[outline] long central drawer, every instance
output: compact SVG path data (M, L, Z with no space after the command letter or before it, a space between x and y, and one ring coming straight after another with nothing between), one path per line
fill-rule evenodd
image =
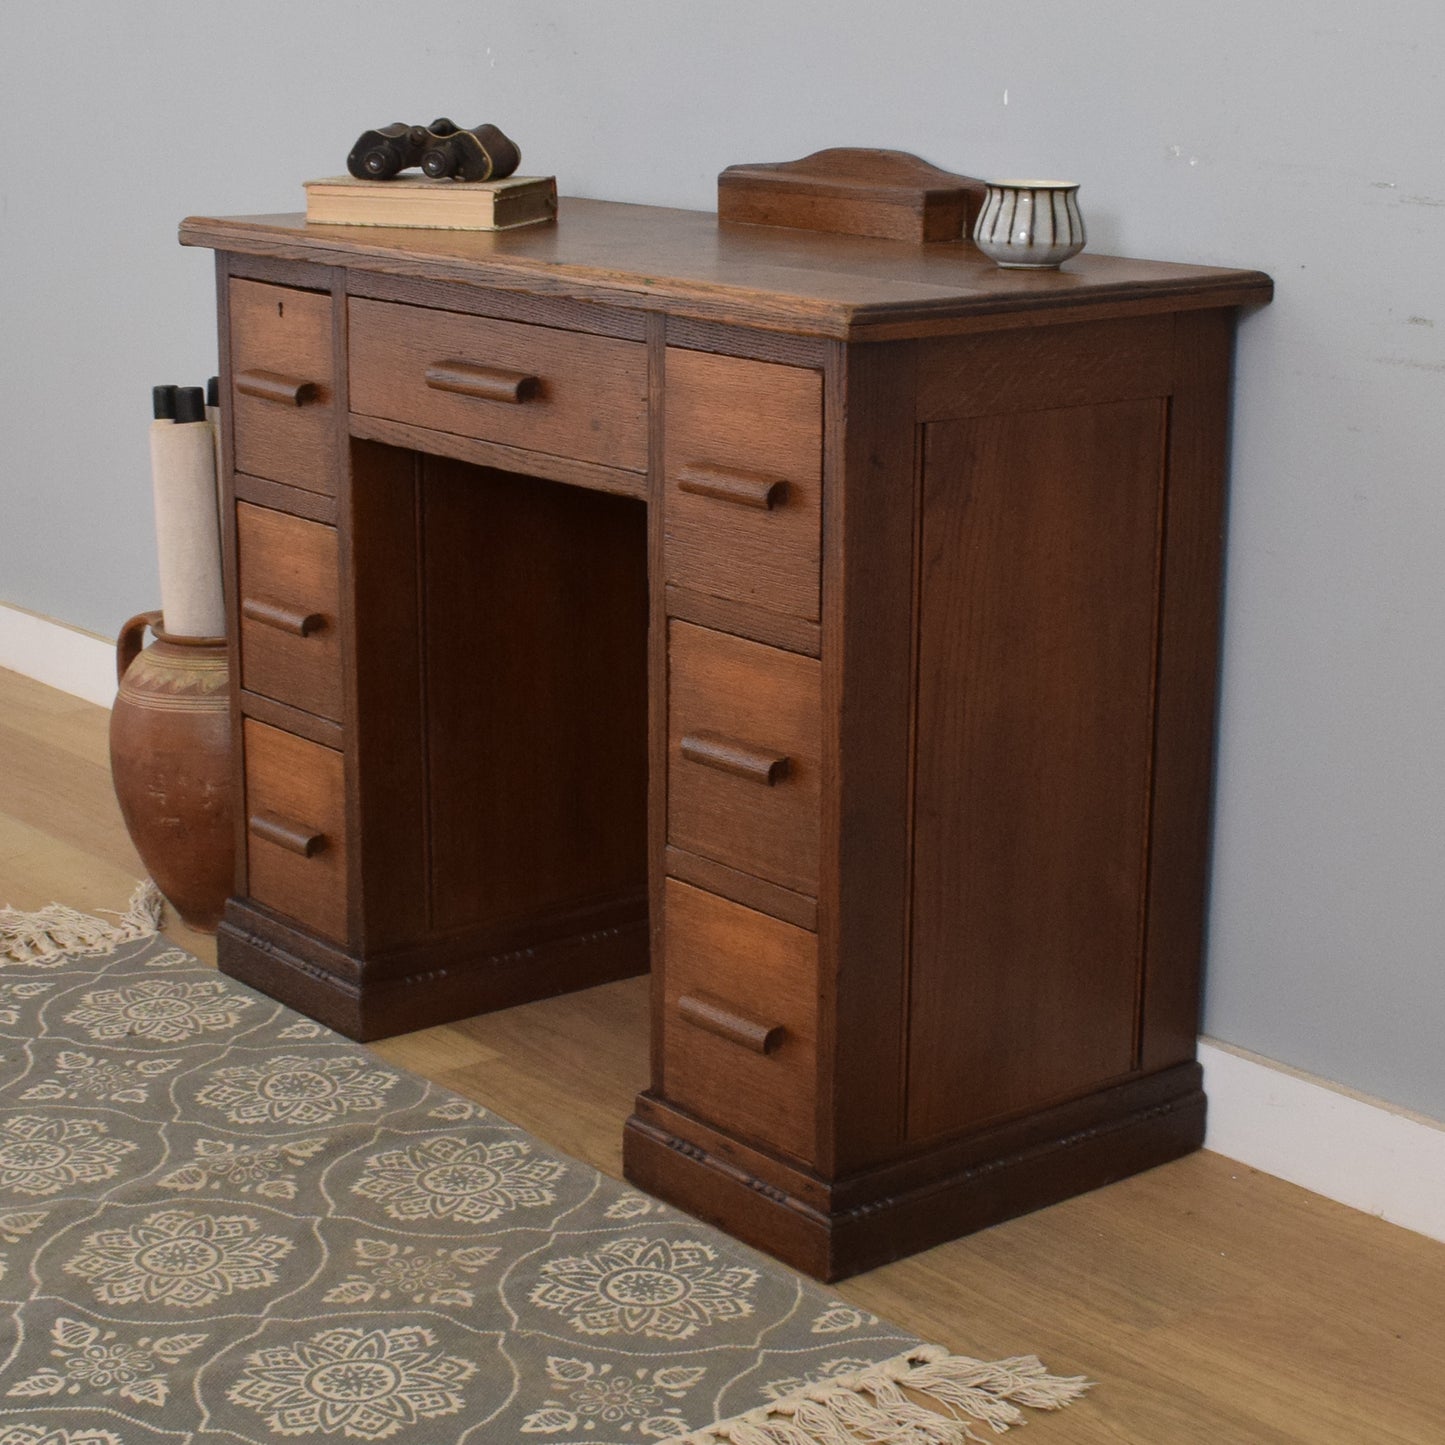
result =
M641 472L647 468L647 351L641 343L354 297L349 303L349 359L350 409L354 412L525 449Z

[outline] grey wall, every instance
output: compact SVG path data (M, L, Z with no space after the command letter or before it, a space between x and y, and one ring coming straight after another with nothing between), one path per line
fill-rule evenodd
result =
M156 596L145 453L147 388L157 380L198 380L213 368L211 257L174 246L181 215L298 209L302 179L333 172L363 125L449 113L464 124L493 119L521 139L529 169L555 171L565 193L709 208L721 166L843 144L891 145L975 174L1055 174L1080 180L1094 250L1269 269L1279 299L1241 325L1207 1027L1228 1041L1445 1118L1440 1032L1445 1009L1445 477L1445 104L1445 10L1439 4L1005 0L878 4L777 0L476 3L438 7L314 0L223 5L0 0L0 119L8 146L0 187L0 598L104 633Z

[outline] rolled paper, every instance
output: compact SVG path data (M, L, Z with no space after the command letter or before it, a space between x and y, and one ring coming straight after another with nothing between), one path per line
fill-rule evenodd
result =
M164 630L176 636L224 636L225 629L216 497L214 428L203 418L195 422L154 421L150 424L153 486Z

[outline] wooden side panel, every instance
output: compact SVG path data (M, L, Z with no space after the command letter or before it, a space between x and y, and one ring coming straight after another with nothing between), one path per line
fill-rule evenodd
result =
M649 954L652 973L650 991L650 1080L653 1091L665 1092L664 1047L664 966L665 892L667 871L668 633L665 583L665 475L663 460L666 417L665 410L668 318L661 312L649 313L647 337L649 402L648 409L649 462L647 516L648 620L648 836L647 843Z
M1147 1071L1194 1059L1199 1026L1201 961L1207 893L1229 399L1229 374L1235 315L1231 310L1178 316L1175 390L1170 407L1169 479L1164 538L1150 894L1141 1039L1141 1067Z
M354 880L353 935L359 952L370 953L415 942L427 931L426 753L422 677L422 616L418 528L420 460L412 453L359 441L349 444L342 561L352 628L347 652L353 696L350 717L350 769Z
M1150 799L1156 605L1166 403L1152 399L941 424L927 428L921 554L908 1133L916 1140L976 1125L1103 1086L1133 1070L1142 962L1147 818Z
M223 576L229 676L234 680L241 677L236 507L239 489L235 465L235 442L232 409L222 406L219 419L220 455L220 512ZM222 398L231 395L231 338L230 305L231 267L235 259L223 251L215 255L215 276L218 341L218 371ZM232 686L230 711L233 745L231 784L232 799L244 803L245 791L242 687ZM235 870L232 898L243 897L248 890L246 856L247 834L243 805L233 807Z
M1173 364L1174 317L1159 315L934 339L921 344L918 419L926 422L1163 396L1168 393Z
M818 928L823 972L820 1169L834 1175L849 1173L897 1147L904 1128L904 1052L908 949L910 734L913 700L912 649L916 496L919 487L914 398L917 353L911 343L838 347L828 370L824 528L823 689L824 788Z
M638 502L429 457L422 463L424 658L432 926L437 932L516 920L646 891L647 697L646 509Z

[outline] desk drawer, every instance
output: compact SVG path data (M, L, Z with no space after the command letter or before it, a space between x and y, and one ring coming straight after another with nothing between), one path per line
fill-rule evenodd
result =
M822 466L822 386L820 373L806 369L671 348L667 351L665 385L666 577L674 585L813 621L820 618L820 510Z
M325 495L336 495L338 470L333 379L331 295L233 278L229 284L230 347L235 470Z
M818 876L821 734L819 661L675 620L669 626L668 841L674 845L810 896L816 896Z
M338 542L335 528L243 502L237 506L242 687L339 723L343 712L340 654L338 584Z
M640 343L356 298L350 300L350 407L355 412L549 454L643 472L647 466L647 368L645 347Z
M342 754L252 719L244 719L248 893L257 902L293 918L317 933L344 943L347 935L346 850L344 766Z
M817 988L817 936L669 878L665 886L664 1097L729 1132L764 1143L806 1161L814 1156L816 1144Z

